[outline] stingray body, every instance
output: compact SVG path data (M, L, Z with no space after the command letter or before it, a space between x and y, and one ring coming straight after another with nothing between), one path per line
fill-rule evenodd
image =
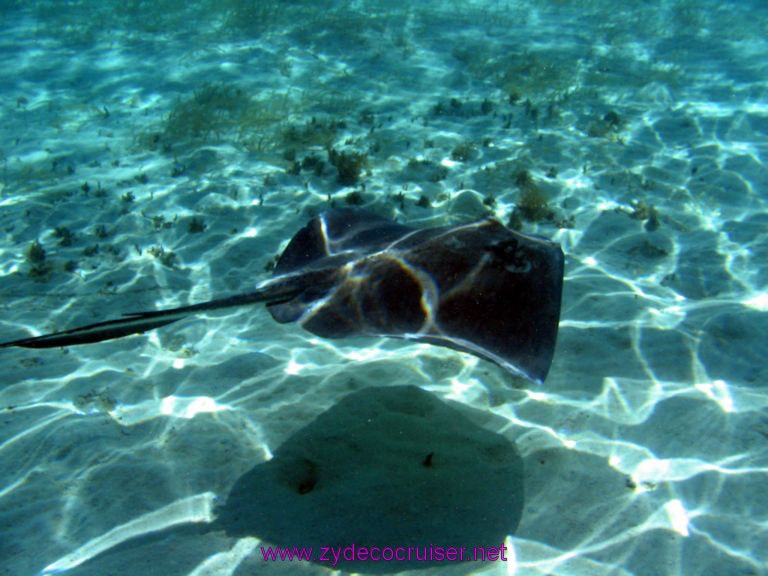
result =
M46 348L98 342L158 328L198 312L265 302L273 318L280 323L296 322L310 332L326 338L372 335L411 339L462 350L498 364L513 373L539 383L545 379L553 357L558 326L563 277L563 254L558 245L544 239L511 231L492 218L459 226L415 229L360 210L335 209L314 218L294 236L276 264L273 278L263 282L253 292L174 309L133 313L120 318L47 335L2 343L0 347Z

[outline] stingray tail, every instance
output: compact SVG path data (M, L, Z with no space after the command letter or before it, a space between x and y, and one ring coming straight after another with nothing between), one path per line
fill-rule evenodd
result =
M307 273L277 277L266 281L254 292L166 310L137 312L125 314L123 318L100 322L50 334L0 343L0 347L50 348L94 343L146 332L172 323L199 312L236 307L258 303L277 303L287 301L298 295L309 286L329 282L333 272L325 269Z

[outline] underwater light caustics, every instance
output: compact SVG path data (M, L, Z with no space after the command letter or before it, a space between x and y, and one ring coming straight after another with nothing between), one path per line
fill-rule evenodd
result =
M0 347L46 348L100 342L158 328L199 312L263 303L278 323L296 322L310 332L328 339L362 335L402 338L461 350L495 363L512 373L538 383L543 382L552 361L559 322L564 262L560 246L545 239L512 231L492 218L458 226L415 229L360 210L338 209L322 213L295 234L275 266L274 277L261 283L254 292L173 309L132 313L120 319L101 322L61 332L3 343Z
M742 304L748 307L759 311L764 312L768 311L768 292L764 292L756 295L743 301Z
M504 543L515 557L509 537L519 526L525 506L524 462L514 444L502 434L481 427L462 406L449 404L417 386L390 386L370 387L349 394L291 435L263 459L236 479L226 497L208 492L184 498L106 530L43 568L38 576L54 576L82 566L81 573L106 574L112 566L125 566L126 549L133 554L178 547L191 550L209 534L206 543L221 543L224 536L239 541L207 557L187 574L234 574L241 562L259 547L303 548L317 551L306 559L330 574L330 569L359 573L385 574L442 566L444 561L471 562L475 550L489 551ZM370 556L323 558L330 544L337 550L344 548L370 549ZM448 550L465 550L461 557L432 556L433 549ZM402 550L403 556L387 558L383 549ZM376 560L374 550L382 552Z
M190 523L210 523L214 518L213 514L216 495L210 491L176 501L160 509L146 514L115 528L100 536L94 538L77 549L44 568L37 576L47 576L64 573L94 558L116 546L137 537L162 530L179 524Z

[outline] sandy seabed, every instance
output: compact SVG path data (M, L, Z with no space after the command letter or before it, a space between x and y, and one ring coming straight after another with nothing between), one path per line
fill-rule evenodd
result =
M560 242L567 257L559 340L552 369L543 387L516 381L493 364L444 348L376 338L329 341L274 321L262 307L204 315L143 336L71 349L0 349L0 575L29 575L59 570L74 574L323 574L328 569L309 563L264 562L255 541L202 530L215 497L224 498L237 478L346 394L372 386L414 385L485 414L484 426L516 443L525 463L525 508L506 563L449 566L442 573L552 575L765 574L768 562L766 474L768 470L768 321L767 98L768 52L764 30L768 12L749 3L665 2L651 9L644 3L530 1L467 3L456 9L426 2L391 10L384 2L288 4L279 10L242 1L209 13L202 2L175 13L162 2L144 12L67 4L72 10L46 10L47 2L7 10L0 21L0 116L0 340L22 338L143 310L189 304L248 290L265 277L285 243L310 217L331 206L356 205L419 227L491 217ZM141 537L80 564L133 529L139 535L173 519L201 521L169 538ZM348 173L329 163L329 147L360 163Z

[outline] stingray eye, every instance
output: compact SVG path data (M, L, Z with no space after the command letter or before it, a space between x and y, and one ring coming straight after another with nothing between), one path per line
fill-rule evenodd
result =
M519 243L515 238L499 243L499 247L503 250L504 254L514 256L517 252L519 247Z
M485 249L489 252L497 259L506 264L515 259L519 259L518 250L518 243L516 239L510 239L502 242L498 242L490 245Z

